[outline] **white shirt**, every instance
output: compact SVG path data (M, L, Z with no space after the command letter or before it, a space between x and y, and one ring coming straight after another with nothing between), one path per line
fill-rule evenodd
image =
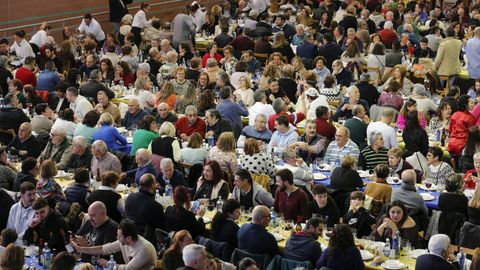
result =
M10 210L6 228L14 229L18 235L18 240L22 240L25 232L28 228L28 225L33 218L35 212L32 207L24 208L20 199L20 201L16 203L12 206Z
M76 100L75 102L71 102L70 105L70 109L72 109L77 120L82 121L86 113L87 113L92 110L93 110L93 105L84 97L80 95L78 95Z
M30 43L32 43L36 44L39 48L45 45L47 41L47 35L46 31L42 30L37 31L32 37L30 41Z
M272 105L268 104L265 104L261 102L257 102L249 108L249 125L254 125L256 116L259 114L263 114L264 115L269 119L271 115L274 115L275 113L274 109L273 109Z
M132 27L136 27L142 29L146 28L151 26L151 22L146 19L146 15L144 11L143 10L139 10L135 15L132 23Z
M327 97L323 95L319 95L316 99L311 102L307 115L307 119L316 119L316 110L319 106L323 106L329 108L329 103L328 105Z
M271 3L270 2L269 0L268 2L265 0L252 0L249 4L250 8L254 10L258 11L259 14L263 13L267 8L267 4Z
M86 24L84 19L82 19L82 21L79 27L78 26L78 31L81 32L90 33L94 35L96 40L99 41L101 41L105 39L105 35L103 30L102 29L100 24L93 18L90 24L88 25Z
M24 59L28 56L30 56L34 57L35 55L32 49L30 44L24 39L23 38L19 45L17 42L14 42L10 49L10 52L15 52L15 53L20 60L21 58L21 62L24 63Z
M426 97L419 98L417 97L413 97L417 104L417 111L421 112L425 115L426 114L430 111L434 112L437 111L437 107L438 107L432 100Z
M202 12L200 8L199 8L193 16L191 16L196 27L196 32L200 32L200 31L202 27L206 22L205 14Z
M55 112L56 112L58 113L61 109L63 102L65 102L66 98L59 98L59 100L56 109L55 107Z
M378 122L373 122L368 125L367 130L367 141L370 146L369 140L371 133L376 132L381 132L384 139L384 147L388 149L395 148L399 146L396 133L394 129L392 127L381 121L376 121Z

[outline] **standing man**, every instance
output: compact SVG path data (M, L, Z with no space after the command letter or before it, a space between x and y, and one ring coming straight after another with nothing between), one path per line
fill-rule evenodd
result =
M220 89L220 98L222 99L218 105L217 104L217 109L220 113L221 117L231 124L234 133L237 139L240 135L241 131L243 127L241 116L245 117L249 115L248 109L241 99L239 95L235 98L239 103L232 101L232 90L230 86L225 86Z
M468 60L468 65L467 67L470 78L474 80L475 79L480 78L480 27L476 27L474 30L474 37L468 40L466 44L465 50L466 56Z
M81 23L77 29L78 32L81 33L92 34L95 38L97 42L101 45L105 39L105 34L101 27L101 25L94 19L90 13L86 13L88 14L85 14Z
M441 42L434 62L437 73L440 76L449 76L449 81L452 87L455 79L455 75L459 73L461 68L459 57L462 47L462 41L457 39L455 30L452 28L446 28L446 38Z
M192 37L195 33L195 25L191 16L187 15L189 12L190 8L188 5L183 12L176 15L172 22L173 42L173 46L178 49L179 44L184 42L190 44Z
M132 3L132 0L109 0L109 9L110 11L109 16L109 20L112 26L112 30L118 38L119 33L120 23L124 15L128 14L128 10L127 5Z

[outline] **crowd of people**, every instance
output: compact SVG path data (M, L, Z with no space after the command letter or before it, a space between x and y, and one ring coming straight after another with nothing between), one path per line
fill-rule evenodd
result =
M109 268L109 261L116 260L116 269L279 269L282 257L315 269L365 269L355 238L388 242L398 235L414 248L429 250L416 260L415 269L459 269L459 261L452 251L450 243L476 249L480 240L480 98L480 1L284 0L270 4L270 0L228 0L202 6L195 1L170 21L150 16L150 5L143 2L133 16L128 13L129 0L110 1L111 32L90 14L85 15L77 29L64 28L62 41L55 40L46 22L28 40L25 31L15 32L13 43L6 39L0 40L0 231L0 269L22 270L29 246L49 247L55 255L50 269L93 269L92 264ZM292 232L282 249L270 229L277 224L277 218L293 225ZM417 186L439 190L436 207L429 209ZM318 241L327 231L329 235L324 249ZM216 214L210 219L205 212L216 207ZM474 258L471 269L479 269L478 258ZM270 265L258 257L273 259ZM70 185L64 187L65 178L71 178Z

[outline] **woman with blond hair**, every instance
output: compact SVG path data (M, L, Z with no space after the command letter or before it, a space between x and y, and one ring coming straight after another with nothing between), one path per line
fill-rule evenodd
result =
M208 160L214 160L218 162L221 167L222 171L230 172L231 175L234 175L237 169L238 164L235 149L235 137L233 132L224 132L221 133L215 146L211 148L208 154Z
M311 10L309 6L305 6L300 10L299 15L297 18L297 24L308 25L312 23L313 21L313 20L310 15L311 14Z
M342 158L341 162L341 166L336 168L332 171L330 188L338 190L349 192L363 187L363 181L358 173L355 169L356 163L357 162L355 157L351 155L347 155Z
M104 112L106 113L102 113L98 122L98 128L93 135L93 141L100 140L104 141L109 149L114 150L118 150L128 144L126 138L119 133L117 129L113 126L114 122L113 118L110 113Z
M170 108L174 108L176 103L177 97L175 93L174 88L171 82L165 82L163 85L161 90L154 95L156 95L155 104L155 108L159 108L158 107L159 104L164 102L168 104Z
M158 172L160 171L160 163L161 159L166 158L170 158L175 163L179 161L181 157L179 141L175 138L176 130L174 125L170 122L164 122L159 129L159 137L153 139L148 149L151 150L152 154L151 160L155 167Z
M250 78L247 76L241 76L239 80L239 87L233 93L235 96L240 95L242 100L244 104L248 107L252 106L255 102L253 97L254 93L252 89L252 84Z
M252 173L259 175L266 175L273 176L275 169L273 162L268 154L262 151L260 146L261 142L253 138L249 138L245 140L243 149L245 154L241 156L240 161L240 167ZM263 144L264 148L267 145Z
M267 90L269 85L269 80L274 79L274 80L278 80L280 77L280 73L276 67L276 66L272 64L268 64L264 69L261 77L259 81L259 90Z
M178 113L184 113L187 106L192 105L196 107L198 106L198 99L196 91L193 85L191 83L190 85L181 97L180 95L175 105L175 111Z

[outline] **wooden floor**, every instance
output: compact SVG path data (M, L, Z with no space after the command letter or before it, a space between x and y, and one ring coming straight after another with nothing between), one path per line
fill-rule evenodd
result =
M61 40L61 30L65 26L76 28L81 23L81 18L85 13L98 14L93 16L99 21L106 32L111 30L108 21L109 10L108 5L108 0L0 0L2 8L0 15L0 38L12 38L14 32L23 29L27 34L27 40L38 30L38 26L44 21L58 21L51 24L53 28L53 35L56 40ZM170 20L187 5L193 1L187 0L133 0L133 3L129 5L130 14L134 15L138 10L141 2L150 3L152 6L149 16L155 16L163 20ZM210 6L214 3L221 1L203 0L199 0L203 5Z

